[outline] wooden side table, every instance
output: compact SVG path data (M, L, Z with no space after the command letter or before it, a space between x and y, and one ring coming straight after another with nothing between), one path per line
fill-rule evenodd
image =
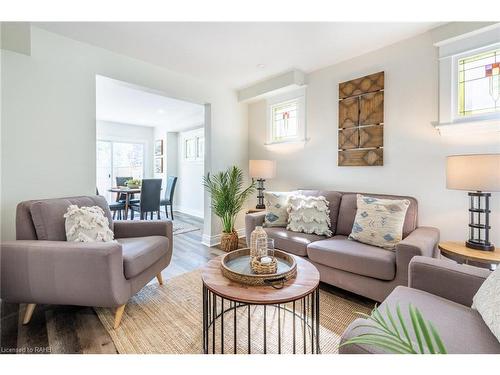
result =
M446 241L444 242L440 242L438 246L442 255L453 258L454 260L458 259L463 261L461 262L467 264L470 262L468 261L481 263L490 266L500 264L500 249L496 249L493 251L484 251L471 249L465 246L465 243L461 242L453 241Z
M265 211L265 209L258 209L255 208L247 210L246 214L247 212L247 214L261 212Z

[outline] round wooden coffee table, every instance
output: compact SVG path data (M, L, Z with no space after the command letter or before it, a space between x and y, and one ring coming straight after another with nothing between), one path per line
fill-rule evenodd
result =
M263 340L263 354L268 353L267 337L270 333L271 328L277 331L277 347L277 353L282 354L282 330L285 319L291 319L293 353L301 352L320 353L320 346L319 333L320 328L319 301L319 273L315 266L302 258L294 256L297 263L297 273L296 277L284 283L282 288L276 289L271 286L250 286L237 283L223 276L221 269L221 260L223 255L211 260L202 270L203 292L203 345L204 353L224 353L224 336L228 336L224 329L224 317L233 319L228 325L233 329L232 340L232 352L237 354L238 342L238 319L241 326L241 314L246 314L245 322L246 352L250 354L252 345L252 330L253 316L262 317L263 333L256 339ZM277 312L277 327L268 327L266 319L272 315L276 317ZM263 309L259 314L255 314L255 309ZM301 323L300 328L296 328L296 320ZM302 340L302 345L298 342L297 333ZM240 316L237 320L237 310Z

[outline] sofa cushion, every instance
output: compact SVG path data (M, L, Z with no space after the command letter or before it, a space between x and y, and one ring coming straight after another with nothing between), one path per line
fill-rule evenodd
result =
M347 236L351 233L357 211L357 193L343 193L338 214L338 219L335 234L343 235ZM406 212L403 228L403 239L417 227L417 202L415 198L404 196L384 195L378 194L358 193L361 194L377 198L386 199L406 199L410 201L410 204Z
M326 239L326 237L313 234L300 233L289 231L284 228L278 228L264 228L269 238L274 239L275 243L275 248L281 250L285 251L292 254L300 256L307 256L307 246L315 241L318 241Z
M407 199L400 200L388 199L383 199L357 194L357 211L352 229L349 238L360 242L390 250L394 250L396 246L402 239L402 230L407 209L410 203Z
M328 237L332 237L332 232L330 229L329 207L325 197L321 196L315 197L316 196L291 195L288 200L288 206L287 211L289 216L286 229L291 231L311 234L324 235Z
M411 328L411 321L408 314L408 307L410 303L421 311L425 319L432 322L440 336L448 353L453 354L465 354L500 353L500 344L485 324L478 312L470 308L423 291L402 286L398 286L394 290L380 306L379 309L382 315L386 316L385 312L388 305L391 312L395 312L398 303L407 326ZM367 322L363 319L356 319L345 331L342 338L342 343L347 339L363 333L373 332L373 329L363 327L352 329L357 326ZM341 353L383 353L381 349L363 345L350 345L341 348ZM413 335L412 340L416 342Z
M315 242L308 245L307 250L308 257L314 262L330 267L361 275L384 280L393 280L396 272L396 257L394 252L388 251L380 248L350 240L345 236L337 235L329 239Z
M329 205L330 227L331 231L335 234L337 229L337 221L339 212L339 208L341 203L342 195L340 192L334 191L312 190L299 190L295 193L300 194L307 196L323 196L328 201Z
M288 198L293 194L289 192L264 192L264 202L266 211L264 226L269 227L286 227L288 219L287 204L288 206Z
M108 242L114 240L114 234L109 227L108 219L105 217L104 212L99 206L83 207L79 207L76 205L70 205L65 215L65 225L67 241L80 242Z
M113 222L111 214L105 198L101 196L84 196L77 197L50 199L34 201L30 204L30 211L38 240L66 241L65 219L64 215L70 205L77 205L78 207L87 206L98 206L103 210L105 215L108 219L110 229L113 230Z
M122 245L123 263L125 278L130 279L138 275L159 260L163 256L167 255L169 244L169 238L162 236L150 236L146 237L121 238L116 240Z

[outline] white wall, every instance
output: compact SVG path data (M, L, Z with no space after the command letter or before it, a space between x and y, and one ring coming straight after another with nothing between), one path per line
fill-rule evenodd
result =
M432 43L431 33L427 33L385 48L309 74L307 78L307 133L311 140L303 147L281 145L270 148L265 146L266 106L264 101L249 105L249 159L277 159L277 178L266 182L269 189L284 190L299 188L313 188L408 195L416 197L419 202L419 224L435 226L441 230L441 238L447 240L463 240L467 238L468 204L466 192L447 190L445 186L445 157L451 154L500 152L500 133L481 134L464 137L442 137L430 124L438 118L438 67L437 52ZM338 83L382 70L385 71L385 108L384 167L337 167ZM494 193L493 197L493 241L500 246L500 193Z
M144 144L145 157L144 170L144 178L153 178L153 152L154 132L154 128L150 127L133 125L106 121L96 121L96 139L99 140L116 141L140 143Z
M238 103L236 93L224 87L219 87L134 59L117 54L32 27L32 50L30 56L2 50L2 171L2 205L1 210L3 239L15 238L15 207L21 200L89 194L94 194L96 174L95 157L96 122L95 115L95 78L97 74L157 90L164 95L201 104L211 103L206 121L208 150L207 171L223 169L233 164L240 165L247 172L247 106ZM220 229L218 220L212 220L208 200L205 204L205 235L209 237L217 234ZM237 227L243 226L241 216Z
M199 136L203 137L204 133L204 127L184 132L179 132L178 136L177 157L177 172L178 178L175 195L176 195L176 204L175 209L181 212L198 217L203 217L204 188L202 184L202 180L204 173L204 163L202 160L196 161L191 161L183 159L183 147L184 141L188 138Z

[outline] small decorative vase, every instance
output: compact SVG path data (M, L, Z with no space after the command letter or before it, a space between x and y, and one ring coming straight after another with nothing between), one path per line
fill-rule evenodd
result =
M263 256L267 255L267 243L268 237L265 231L262 226L256 226L255 230L251 233L250 242L250 256L251 260L255 258L259 258Z
M231 233L222 232L221 237L221 242L220 246L223 251L229 252L238 249L238 246L239 240L237 232L233 230Z

